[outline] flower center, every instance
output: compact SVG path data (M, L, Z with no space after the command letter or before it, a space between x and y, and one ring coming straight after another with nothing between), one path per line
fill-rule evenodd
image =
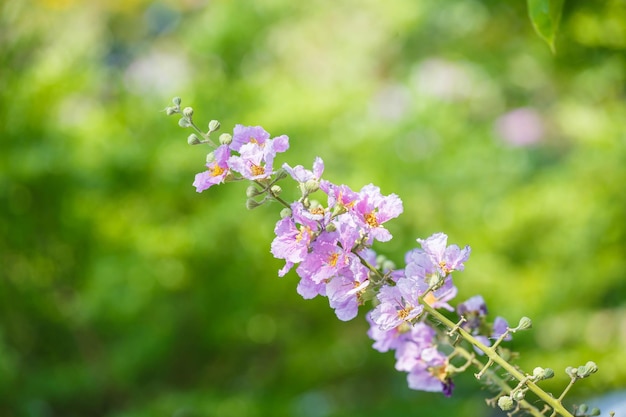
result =
M261 175L265 174L265 170L264 167L254 164L252 164L251 169L251 173L255 176Z
M378 227L379 225L378 221L377 220L376 215L374 211L373 211L369 213L368 213L364 216L365 220L366 223L370 226L374 228Z

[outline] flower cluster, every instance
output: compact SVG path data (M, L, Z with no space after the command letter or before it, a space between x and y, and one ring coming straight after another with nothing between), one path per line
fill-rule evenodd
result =
M273 173L273 162L277 153L284 152L289 148L288 136L283 135L270 140L270 135L260 126L250 127L237 125L234 130L233 135L222 135L220 139L221 144L207 157L207 170L197 174L193 183L197 192L201 192L214 185L222 183L230 176L237 172L243 178L250 180L260 180L269 178Z
M530 374L524 374L500 355L500 343L511 339L511 334L531 327L531 320L523 316L517 327L511 328L505 319L498 317L492 322L487 322L487 307L481 295L474 296L454 307L449 304L459 292L452 279L453 272L462 271L471 251L469 246L448 245L446 233L436 233L425 239L416 239L420 246L405 253L405 268L398 268L372 249L374 242L387 242L393 237L384 224L404 212L401 199L395 194L383 195L379 187L369 183L356 192L346 185L338 185L323 179L324 164L321 158L315 158L312 169L284 164L276 171L273 166L276 155L289 149L289 139L284 135L273 138L262 127L237 125L232 134L221 134L218 146L209 136L220 127L218 121L211 121L206 134L193 123L191 108L180 109L180 98L174 98L174 106L166 109L167 114L181 114L180 127L194 127L203 139L192 133L187 140L191 144L208 144L214 148L207 156L206 170L196 175L193 184L199 193L217 184L244 179L253 182L246 191L248 208L253 208L270 201L279 202L283 207L271 246L273 256L286 262L277 274L282 277L294 268L300 279L296 291L306 299L324 295L338 318L345 321L356 318L360 306L371 300L373 307L365 316L370 325L368 336L374 340L373 348L381 352L394 351L397 371L406 372L409 388L452 395L454 375L473 365L480 370L475 376L480 380L485 374L491 384L498 387L499 393L491 402L507 412L525 410L542 417L550 408L554 415L573 417L561 404L562 399L574 382L592 374L598 369L592 361L579 368L569 367L566 372L572 380L558 399L535 384L554 375L551 369L538 367ZM290 204L280 196L282 189L276 183L289 176L298 183L301 196ZM549 406L541 411L523 398L529 389ZM491 370L496 365L520 383L513 387ZM325 203L311 197L317 192L325 196ZM459 320L455 323L447 317L455 312ZM587 414L585 410L580 416L599 415L596 409ZM476 360L477 356L487 355L486 363ZM474 354L459 344L472 345ZM465 364L458 364L458 357L465 359Z

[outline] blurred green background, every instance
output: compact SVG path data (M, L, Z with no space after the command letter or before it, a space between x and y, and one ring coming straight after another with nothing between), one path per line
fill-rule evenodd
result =
M191 185L195 173L203 169L205 150L185 144L188 133L162 111L176 95L195 108L199 125L218 118L227 132L237 123L263 126L273 135L288 134L292 148L277 161L310 166L317 154L326 161L325 178L358 189L371 181L404 200L405 214L389 225L395 240L375 248L399 263L417 239L444 230L452 242L474 249L465 271L456 275L460 301L480 292L493 313L516 323L522 314L533 318L535 329L514 339L524 370L540 365L555 368L558 377L544 385L558 393L567 381L561 369L595 359L601 372L574 387L574 398L626 388L626 3L619 0L566 2L556 55L534 34L523 3L488 0L292 1L149 1L7 0L0 7L0 416L41 416L180 417L489 415L484 399L489 395L468 376L459 377L454 398L408 390L404 374L393 370L394 356L373 351L362 315L349 323L338 322L324 298L304 302L295 292L297 276L276 277L281 264L268 251L279 206L245 210L245 184L228 184L198 195Z

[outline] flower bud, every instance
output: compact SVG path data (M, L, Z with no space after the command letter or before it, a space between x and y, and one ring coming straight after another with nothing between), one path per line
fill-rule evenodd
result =
M544 371L542 379L549 379L553 377L554 377L554 370L550 368L545 368Z
M288 176L288 173L282 168L279 169L274 173L275 181L277 181L284 178Z
M589 376L594 373L597 372L598 368L594 361L589 361L583 366L578 367L578 374L580 378L584 378Z
M270 189L271 192L273 196L278 196L282 192L282 188L278 185L272 185Z
M588 407L587 404L582 404L578 407L578 411L582 412L584 415L588 411Z
M518 389L511 392L511 396L514 401L519 402L523 400L524 400L526 390L524 389Z
M281 220L282 219L288 217L290 217L292 214L292 210L289 208L283 208L280 213Z
M498 405L501 410L506 411L512 410L514 407L514 401L509 396L503 395L498 400Z
M591 416L599 416L601 413L600 409L596 407L592 408L588 415Z
M188 136L188 144L190 145L194 145L201 144L201 142L197 135L196 134L192 134Z
M215 157L214 152L209 152L206 157L206 163L209 164L215 161Z
M223 145L229 145L231 142L232 144L232 135L231 135L227 133L224 133L219 136L219 143Z
M221 126L219 121L215 120L211 120L208 125L209 131L209 132L213 132L218 130L220 127Z
M178 123L180 127L185 128L189 127L192 125L187 117L182 117L179 121Z
M182 99L179 97L174 97L172 100L173 104L177 107L179 107L181 105Z
M526 330L531 328L532 326L532 320L529 318L524 316L524 317L521 318L516 329L514 330Z
M251 185L247 187L246 192L246 196L249 198L255 197L262 194L264 192L257 189L259 188L255 187L257 186Z
M533 371L533 377L537 379L542 379L542 377L544 373L544 369L540 367L536 367Z
M192 117L194 112L192 107L187 107L185 108L184 108L182 112L184 116L188 118Z
M310 193L312 193L318 190L320 185L318 180L314 179L310 179L304 183L304 188L305 192Z
M571 379L572 378L577 378L578 372L578 368L575 368L570 366L565 369L565 371Z
M260 206L265 202L265 200L257 201L251 198L250 198L246 200L246 208L249 210L251 210Z
M173 107L168 107L165 109L167 117L168 116L170 116L176 113L177 111L177 109Z

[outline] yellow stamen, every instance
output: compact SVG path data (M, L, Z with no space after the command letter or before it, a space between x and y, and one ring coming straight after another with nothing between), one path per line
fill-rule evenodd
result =
M372 211L364 216L365 220L367 224L374 228L379 226L379 224L377 220L376 215L374 211Z
M263 175L265 172L265 171L264 167L258 165L252 164L251 169L253 176Z

